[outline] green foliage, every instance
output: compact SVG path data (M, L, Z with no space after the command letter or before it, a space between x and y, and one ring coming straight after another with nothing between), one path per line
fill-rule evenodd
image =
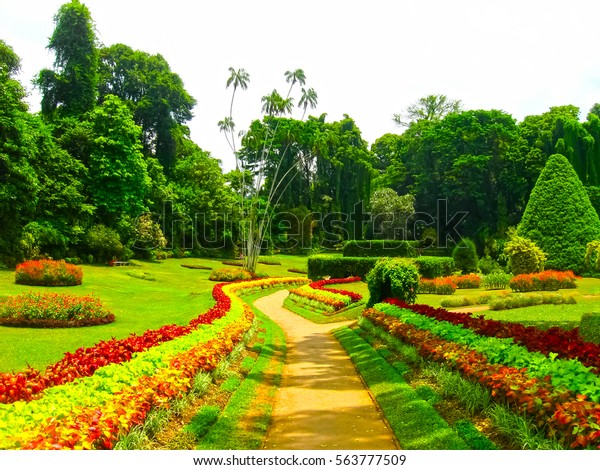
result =
M401 240L350 240L345 243L343 253L344 257L415 257L417 254L415 247L418 243Z
M559 270L572 270L577 273L583 272L585 252L587 243L600 238L600 221L579 178L571 165L563 155L555 154L549 158L534 188L518 228L518 234L534 241L547 255L546 267Z
M491 273L484 276L482 282L484 289L489 290L495 290L504 289L508 288L510 281L513 277L512 274L509 274L502 271L496 271Z
M210 281L231 282L241 280L249 280L253 278L252 274L245 270L241 268L220 268L218 269L213 269L209 277Z
M497 447L484 435L479 431L471 421L467 420L459 420L454 424L454 428L457 433L469 446L472 450L497 450Z
M391 297L399 299L409 303L415 303L417 293L419 286L419 274L416 268L413 264L401 259L384 259L378 261L372 270L367 274L366 279L369 288L370 298L367 305L371 306L387 298Z
M453 258L449 257L427 256L421 256L413 260L417 268L420 275L425 278L432 279L451 275L455 269L455 263Z
M96 261L101 262L108 261L122 256L124 252L124 248L120 240L119 234L114 230L103 225L99 224L91 227L85 236L83 243L87 252L88 252L93 256Z
M536 243L529 239L518 235L513 232L504 247L504 252L509 258L508 266L510 270L514 275L525 274L540 272L544 270L545 264L547 258L545 253L540 249Z
M193 434L196 439L199 439L205 435L213 424L218 420L221 410L218 406L206 405L201 407L199 411L191 420L185 428L185 430Z
M157 279L152 273L141 270L135 269L131 270L127 270L127 274L131 277L143 280L150 281L156 281Z
M362 257L343 257L331 255L320 255L309 256L308 261L308 277L313 280L319 280L326 277L335 278L343 278L355 276L364 277L376 264L378 258Z
M500 310L511 309L534 306L537 305L546 305L550 304L554 305L569 304L577 303L572 295L564 296L560 294L552 294L548 293L540 294L515 294L511 293L510 295L496 297L491 299L489 302L489 306L491 310Z
M591 313L586 313L582 315L581 321L579 327L579 335L582 340L593 343L600 344L600 314L596 312Z
M401 239L405 239L408 237L407 230L407 221L410 216L414 214L415 197L411 194L407 194L400 196L392 188L382 188L373 193L370 200L371 216L373 220L372 227L374 237L388 240Z
M479 259L478 265L478 269L483 275L487 275L498 270L502 270L500 265L497 261L493 259L488 255Z
M460 270L463 274L467 274L477 272L479 260L477 254L476 247L473 241L467 238L463 238L452 251L452 256L454 260L456 269Z
M600 240L593 240L587 244L586 248L585 259L584 261L585 265L586 273L593 274L600 273Z

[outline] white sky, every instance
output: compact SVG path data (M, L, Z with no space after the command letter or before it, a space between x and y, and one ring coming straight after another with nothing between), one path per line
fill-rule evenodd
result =
M521 121L526 115L544 113L549 107L570 104L580 107L582 120L593 104L600 101L600 38L597 21L600 16L600 2L593 0L547 1L527 0L362 0L302 0L293 2L282 0L144 0L84 0L95 22L100 41L106 46L121 42L135 49L162 54L198 102L190 123L193 141L222 161L225 170L232 169L234 160L217 122L228 114L231 89L224 88L230 66L245 69L251 75L249 90L237 94L233 115L238 129L246 129L250 121L261 116L260 98L277 88L282 95L288 92L283 73L301 67L307 75L307 87L313 87L319 95L319 107L310 114L327 113L329 122L341 119L345 113L355 120L369 144L387 132L401 132L392 121L392 116L425 95L442 94L462 101L465 109L502 109ZM22 59L21 82L31 91L30 81L39 70L52 67L53 57L45 47L54 28L53 16L66 0L0 0L0 38L6 41ZM32 111L39 111L39 96L32 91L30 102ZM297 108L294 117L300 118L301 110Z

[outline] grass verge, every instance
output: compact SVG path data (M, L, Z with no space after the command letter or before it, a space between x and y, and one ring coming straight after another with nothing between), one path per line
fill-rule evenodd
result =
M335 336L346 350L374 396L403 449L423 450L446 449L468 449L467 444L448 425L428 402L422 399L404 379L399 372L380 356L378 352L354 331L348 327L343 327L334 331Z

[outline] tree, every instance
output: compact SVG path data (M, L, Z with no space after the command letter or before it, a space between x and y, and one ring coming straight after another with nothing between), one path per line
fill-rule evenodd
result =
M380 238L389 240L396 239L408 239L407 226L407 221L410 216L414 214L414 207L415 199L413 195L409 194L399 196L393 189L387 188L383 188L374 192L370 199L371 213L374 234L375 238Z
M298 106L302 108L303 112L301 119L303 121L306 114L307 109L310 105L311 109L317 108L316 107L318 99L318 96L316 92L313 88L306 89L302 87L302 95L299 101Z
M45 69L41 71L35 82L42 92L42 113L48 118L52 119L57 112L59 117L70 116L78 116L93 109L96 104L98 93L98 73L99 55L93 20L87 7L77 0L73 0L69 3L62 5L54 18L55 28L47 46L55 53L54 70Z
M100 102L108 95L117 96L130 107L135 123L142 128L142 141L144 155L156 158L168 174L174 164L180 151L181 142L189 135L189 130L184 124L193 117L192 111L197 101L188 93L179 75L173 72L165 58L159 54L152 55L143 51L135 50L123 44L116 44L100 50L100 82L99 86Z
M123 218L132 220L147 210L144 203L150 183L147 166L141 150L140 140L141 128L135 124L130 110L117 96L108 95L101 106L97 107L91 114L95 138L94 138L88 177L92 201L98 209L100 222L113 229Z
M439 121L449 114L460 112L462 107L460 100L453 100L449 99L444 95L429 95L407 107L403 114L394 114L393 120L398 126L407 127L414 121L426 120L427 121Z
M585 252L587 243L600 238L600 221L579 178L566 157L555 153L549 158L534 187L517 231L518 235L528 238L537 244L547 256L546 268L562 270L572 270L577 273L583 272Z

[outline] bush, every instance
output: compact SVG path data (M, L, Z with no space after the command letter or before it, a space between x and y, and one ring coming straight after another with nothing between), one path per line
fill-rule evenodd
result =
M452 275L455 269L454 259L450 257L426 256L421 256L413 260L413 261L418 270L419 274L423 277L430 279Z
M584 261L586 273L593 274L600 273L600 240L595 240L587 243L585 257Z
M81 285L83 276L83 273L80 267L62 261L42 260L35 261L31 260L20 264L16 267L15 278L15 282L19 284L37 286L70 286Z
M95 225L89 230L84 239L84 243L89 253L93 255L95 260L99 262L103 262L111 260L114 258L118 259L123 257L125 253L125 249L120 240L118 233L114 230L102 225Z
M370 298L367 306L369 307L387 298L392 297L402 300L407 303L414 303L419 285L419 275L415 266L411 263L398 258L394 259L385 258L378 261L372 270L367 274L366 279L369 288Z
M511 279L509 284L511 289L516 292L541 291L552 291L562 289L576 288L576 278L572 271L561 272L557 271L548 270L540 273L518 275Z
M579 334L580 338L584 341L593 343L600 344L600 314L596 312L592 313L586 313L582 316L579 328Z
M454 293L458 287L451 277L445 277L443 278L429 279L421 278L419 281L419 286L418 293L423 294L430 294L449 295Z
M420 243L403 240L351 240L346 242L343 252L343 257L417 257L417 252L415 248Z
M459 244L453 249L452 254L456 269L460 270L464 274L476 272L478 268L478 258L475 243L471 240L467 238L461 240Z
M551 304L557 305L564 304L574 304L576 302L573 296L563 296L559 294L510 294L510 295L494 298L489 301L489 306L491 310L500 310L526 307L538 305Z
M543 271L546 260L546 255L534 242L524 237L513 234L509 240L505 245L504 252L509 257L509 268L514 275L535 273Z
M369 271L374 267L378 260L377 258L367 257L344 257L320 254L314 255L308 257L308 278L315 280L323 279L327 277L336 278L342 278L358 276L364 278Z
M468 274L460 276L451 276L452 281L456 284L458 289L476 289L480 287L481 283L481 277L476 274Z
M579 274L583 271L586 246L591 241L600 239L600 220L579 177L567 159L562 155L556 154L549 157L532 191L518 228L518 234L534 241L547 256L546 267L557 270L571 270Z
M508 288L510 282L513 276L502 271L496 271L484 276L482 281L484 289L489 290L493 290L504 289Z
M478 263L478 268L482 275L487 275L493 272L502 270L502 269L499 263L488 255L480 259Z
M9 296L6 301L0 304L0 324L8 326L41 327L47 328L85 326L104 324L114 322L114 316L110 311L106 310L98 299L90 296L82 297L62 294L30 292L16 296Z
M453 297L450 297L442 300L440 305L444 308L453 308L469 306L474 304L471 299L465 296L457 296Z
M214 269L209 276L209 280L215 281L226 282L231 282L241 280L251 280L254 276L249 272L240 268L221 268L217 269Z

